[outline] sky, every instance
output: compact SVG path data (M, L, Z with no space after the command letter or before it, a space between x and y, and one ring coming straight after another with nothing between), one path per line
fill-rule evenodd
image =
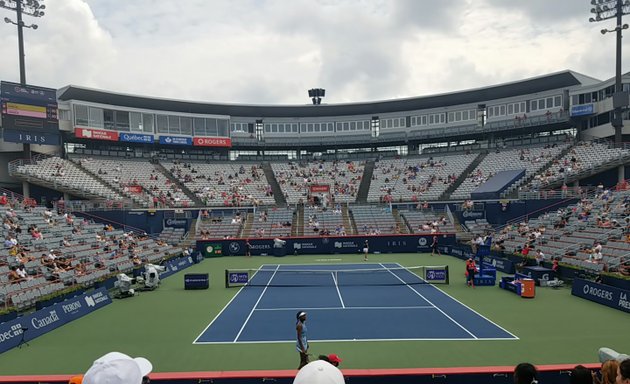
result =
M599 30L614 27L614 20L590 23L590 0L190 0L43 0L46 8L44 18L25 17L25 22L38 24L38 30L24 29L27 83L55 88L74 85L138 95L207 102L249 104L309 104L307 89L324 88L327 94L322 103L332 104L394 99L453 92L519 80L569 69L602 80L613 78L615 71L615 34L602 35ZM20 81L16 26L0 23L0 80ZM0 19L14 18L16 13L0 8ZM630 45L624 44L623 63L630 63Z

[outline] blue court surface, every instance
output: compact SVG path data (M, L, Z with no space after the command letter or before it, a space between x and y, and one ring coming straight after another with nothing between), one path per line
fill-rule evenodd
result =
M513 340L517 337L434 286L426 283L410 270L393 263L365 264L308 265L263 265L250 281L255 284L243 287L219 314L195 340L196 344L296 342L296 313L300 310L306 311L309 341L322 342L345 341L432 340Z

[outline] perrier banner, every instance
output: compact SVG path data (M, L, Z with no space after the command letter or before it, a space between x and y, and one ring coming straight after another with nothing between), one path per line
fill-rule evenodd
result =
M205 243L202 248L202 252L204 257L208 258L209 257L218 257L222 256L222 244L220 243Z

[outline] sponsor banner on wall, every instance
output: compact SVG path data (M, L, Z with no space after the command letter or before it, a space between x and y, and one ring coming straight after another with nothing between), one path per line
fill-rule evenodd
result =
M202 253L204 257L215 257L222 256L223 252L222 251L222 244L218 243L206 243L205 242L203 250L202 248Z
M330 185L311 185L309 188L311 193L325 192L329 192L330 190Z
M160 136L159 138L159 142L160 144L169 145L179 145L192 146L193 142L192 137L169 136Z
M358 253L362 252L364 241L369 240L369 253L408 253L429 251L432 240L432 235L400 235L396 236L377 236L337 237L287 238L284 247L287 254L336 254ZM245 255L245 240L237 239L215 239L213 240L197 240L197 248L207 254L206 247L211 244L215 248L217 244L221 245L222 256ZM251 255L275 255L274 239L267 239L250 239ZM455 235L440 235L439 240L440 245L450 245L455 243Z
M119 136L119 140L122 142L144 143L148 143L153 144L154 142L154 136L149 134L126 133L120 133Z
M159 274L161 279L166 278L176 273L193 265L195 263L191 255L186 257L181 257L167 261L163 266L165 267L165 271Z
M630 313L630 291L607 285L596 283L592 281L577 278L573 280L572 291L572 295L573 295L605 305L609 307Z
M579 116L583 116L590 115L594 113L594 105L592 104L585 104L581 105L576 105L572 106L570 112L570 116L574 117Z
M183 228L187 228L188 226L188 220L186 219L170 218L168 219L164 219L163 223L164 227Z
M143 187L139 185L131 185L125 187L125 190L130 193L141 194L143 191Z
M231 147L231 139L223 137L193 137L193 146L214 147Z
M6 351L19 345L22 341L26 342L34 339L63 325L80 318L112 302L105 286L98 289L55 304L19 318L0 324L0 353Z
M2 137L5 142L24 143L43 145L61 145L61 138L59 134L49 133L38 133L34 132L4 129Z
M85 128L75 127L74 133L77 138L81 138L97 140L115 141L119 141L119 132L113 131Z

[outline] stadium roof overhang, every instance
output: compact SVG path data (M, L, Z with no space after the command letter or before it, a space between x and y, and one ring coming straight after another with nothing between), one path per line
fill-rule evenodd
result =
M529 79L493 86L458 92L412 98L360 103L325 105L255 105L208 103L139 96L98 90L69 85L58 92L58 99L64 101L75 100L130 108L198 114L223 115L258 118L272 117L283 118L369 115L436 108L458 105L483 103L491 100L507 98L582 85L586 76L570 71L565 71Z

